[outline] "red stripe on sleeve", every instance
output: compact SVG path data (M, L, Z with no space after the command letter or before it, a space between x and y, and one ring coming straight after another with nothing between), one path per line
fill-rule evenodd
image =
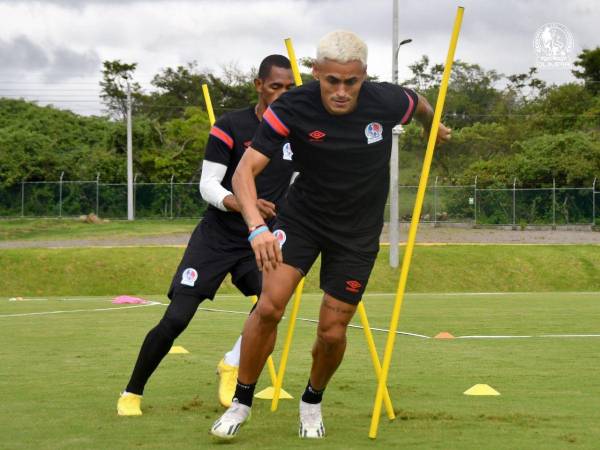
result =
M291 131L287 128L284 124L269 107L263 115L263 119L268 123L275 132L282 136L287 137Z
M404 92L407 97L409 101L409 105L407 111L401 120L400 124L405 124L408 119L409 118L410 118L413 111L414 105L414 101L410 95L405 91Z
M214 125L211 129L210 134L211 135L217 138L227 145L230 150L233 149L234 143L233 139L226 133L222 130L219 128L215 126Z

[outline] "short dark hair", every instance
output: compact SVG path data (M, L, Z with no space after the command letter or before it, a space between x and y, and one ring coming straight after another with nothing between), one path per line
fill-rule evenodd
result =
M258 78L262 80L266 79L270 74L273 66L282 68L287 69L291 69L291 64L288 58L282 55L277 54L273 54L268 56L263 59L259 67Z

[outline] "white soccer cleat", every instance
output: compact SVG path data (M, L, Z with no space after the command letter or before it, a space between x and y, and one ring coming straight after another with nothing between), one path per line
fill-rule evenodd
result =
M222 439L233 439L237 434L241 426L250 418L251 408L246 405L239 403L235 398L231 404L231 405L225 412L213 425L210 431L211 434Z
M299 436L302 438L314 438L319 439L325 437L325 430L322 419L321 408L321 403L313 404L305 403L301 399L299 409L300 415Z

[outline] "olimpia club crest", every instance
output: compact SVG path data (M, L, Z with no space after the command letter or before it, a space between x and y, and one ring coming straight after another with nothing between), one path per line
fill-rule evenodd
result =
M189 287L194 287L195 283L198 278L198 272L193 268L186 268L182 274L181 284L184 285L191 286Z
M281 249L286 241L286 234L283 230L279 229L275 230L274 230L273 234L276 238L278 241L280 247Z
M376 122L371 122L366 126L365 131L365 135L367 139L368 144L371 144L383 140L383 127L380 123Z
M571 67L571 57L574 47L574 41L573 36L569 29L564 25L559 23L547 23L537 29L534 40L534 47L536 54L536 62L540 68L559 67Z

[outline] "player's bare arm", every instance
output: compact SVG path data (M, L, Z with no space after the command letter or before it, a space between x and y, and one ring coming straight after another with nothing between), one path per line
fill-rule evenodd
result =
M274 203L264 199L257 199L257 207L263 219L268 220L272 218L276 215L276 207ZM223 204L228 211L237 212L241 212L241 208L234 195L227 195L223 200Z
M424 132L428 135L433 121L434 111L432 107L429 103L426 98L419 94L418 94L418 101L414 116L424 128ZM451 129L440 123L438 131L437 142L436 140L437 145L443 144L447 142L451 139Z
M243 217L251 232L250 243L255 254L258 267L262 270L274 269L282 260L281 250L277 239L273 236L264 223L257 201L255 178L266 166L270 159L250 146L245 152L238 165L232 179L232 186ZM267 230L256 233L263 224Z

